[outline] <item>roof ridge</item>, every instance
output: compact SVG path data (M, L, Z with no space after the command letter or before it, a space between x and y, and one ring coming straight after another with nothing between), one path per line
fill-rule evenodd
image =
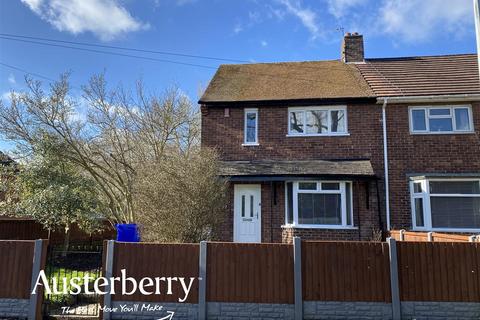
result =
M390 57L370 58L366 58L365 61L379 61L400 60L408 59L423 58L433 58L454 57L467 57L476 56L476 53L462 53L460 54L455 54L435 55L427 55L421 56L423 55L413 56L406 56Z
M260 62L248 63L228 64L220 64L220 67L229 67L246 66L267 65L274 65L291 64L312 63L333 62L341 62L341 60L339 59L333 59L329 60L312 60L292 61L288 61L268 62Z

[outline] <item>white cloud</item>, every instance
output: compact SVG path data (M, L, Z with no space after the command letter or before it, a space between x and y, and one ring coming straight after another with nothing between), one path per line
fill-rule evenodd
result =
M243 25L242 27L241 23L237 23L234 27L233 31L236 35L237 34L243 31Z
M457 0L453 1L437 0L385 0L379 10L380 30L384 33L394 35L407 42L424 41L432 37L432 35L447 32L456 36L461 36L473 22L473 6L471 0Z
M176 0L176 4L180 6L181 6L194 3L198 1L196 0Z
M328 9L329 13L333 15L337 19L341 18L347 14L350 9L359 5L365 4L368 0L328 0Z
M75 34L87 32L91 32L104 41L109 41L123 34L148 28L150 26L135 19L131 15L117 0L20 0L25 4L34 12L57 29Z
M301 1L289 0L278 0L278 2L285 6L287 13L291 14L298 18L304 26L310 33L312 39L316 39L320 34L320 26L317 20L317 16L315 12L307 8L302 7Z
M14 75L11 72L8 77L8 80L9 84L14 85L16 84L16 80Z
M5 103L11 103L12 99L12 95L18 97L19 94L17 92L11 91L6 91L8 92L3 92L0 96L0 100L4 101L2 102Z
M471 0L457 0L453 1L435 0L328 0L328 12L337 19L342 19L342 26L348 31L360 31L366 34L389 35L392 41L409 42L425 42L441 34L453 35L453 37L462 37L473 23L473 5Z

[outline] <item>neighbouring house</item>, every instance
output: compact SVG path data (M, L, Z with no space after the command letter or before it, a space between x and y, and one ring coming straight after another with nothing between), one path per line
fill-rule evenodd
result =
M338 240L375 240L391 229L426 230L480 233L480 88L477 59L475 54L374 59L364 59L363 35L347 33L343 38L340 60L228 65L220 66L199 102L202 112L202 146L218 149L221 157L220 175L231 180L228 211L220 234L223 241L254 242L289 242L297 235L307 239Z

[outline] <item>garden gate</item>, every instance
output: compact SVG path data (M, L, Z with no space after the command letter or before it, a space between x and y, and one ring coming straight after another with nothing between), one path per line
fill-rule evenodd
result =
M95 293L85 293L83 277L88 277L88 290L93 292L93 283L95 279L101 276L102 270L102 243L92 244L71 244L66 251L63 246L49 246L45 271L50 288L52 289L55 283L62 292L64 278L68 284L71 278L77 277L82 278L81 285L81 292L75 295L69 294L57 294L53 292L49 294L45 291L44 296L43 311L44 319L76 319L80 317L83 319L91 317L95 319L99 317L100 296ZM74 288L69 284L65 287L69 290Z

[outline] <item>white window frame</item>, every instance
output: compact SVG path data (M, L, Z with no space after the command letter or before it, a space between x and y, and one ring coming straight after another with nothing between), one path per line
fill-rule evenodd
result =
M352 181L344 181L318 180L299 180L297 181L285 181L285 222L284 227L286 227L316 229L358 229L354 226L353 207L353 185ZM337 225L327 224L299 224L298 211L298 193L337 194L341 194L341 219L342 223ZM287 188L287 183L292 183L292 201L293 219L292 223L288 223L288 209ZM350 217L351 225L347 225L347 204L346 193L347 183L350 187L350 208L351 208ZM339 190L321 190L321 183L338 183L340 188ZM316 183L316 190L299 190L299 183L308 183Z
M348 127L347 106L309 106L305 107L292 107L288 108L288 114L287 118L288 132L287 137L295 137L318 136L346 136L350 135L348 132ZM324 133L307 133L306 127L307 111L327 111L327 121L328 131ZM344 111L345 131L343 132L331 132L331 111ZM303 116L304 132L302 133L291 132L290 127L290 112L303 112Z
M411 208L412 216L412 222L413 230L420 231L431 231L464 232L480 232L480 228L436 228L432 227L432 223L430 199L432 197L480 197L480 194L430 194L430 182L433 181L447 182L458 181L476 181L480 183L480 178L426 178L424 179L414 179L410 181ZM416 226L416 216L414 199L421 198L423 199L424 227ZM414 193L414 183L421 183L422 189L422 193Z
M409 106L409 126L411 134L464 134L473 133L474 129L472 109L471 105L441 105L437 106ZM456 129L456 120L455 109L468 109L469 124L470 130L462 130ZM429 120L432 119L452 119L452 131L430 131L430 125ZM424 111L425 115L425 120L426 130L414 130L413 121L413 111L418 110ZM430 115L430 109L450 109L450 115Z
M256 108L247 108L245 109L244 110L244 135L243 146L257 146L259 145L258 140L258 126L259 128L258 109ZM255 135L255 141L253 142L248 142L247 139L247 115L253 113L254 113L256 118Z

